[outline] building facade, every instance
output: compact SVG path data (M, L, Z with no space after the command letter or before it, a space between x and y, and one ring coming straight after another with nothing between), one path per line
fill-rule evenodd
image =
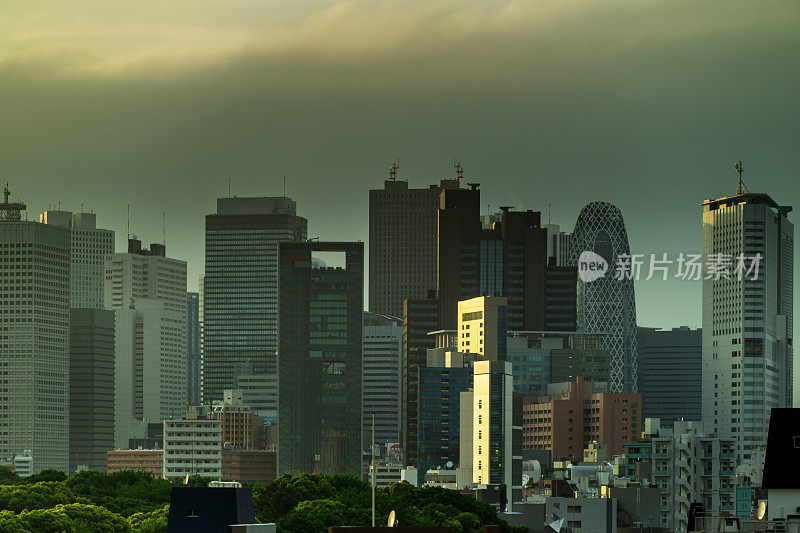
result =
M186 303L187 307L186 314L187 318L186 335L186 374L187 378L186 383L186 392L188 405L199 405L201 402L201 333L199 312L200 308L199 303L199 293L187 292L186 297Z
M21 220L21 211L26 209L24 204L9 201L9 190L6 185L4 202L0 204L0 327L3 335L0 341L0 385L4 390L4 399L0 404L0 456L7 459L30 449L35 472L51 467L67 472L69 443L70 285L70 233L65 228Z
M590 252L604 259L608 269L603 277L586 282L579 278L577 284L577 330L589 333L601 333L605 335L604 346L611 354L609 388L611 392L636 392L638 386L635 294L632 276L615 276L618 261L624 262L630 255L627 233L621 211L610 203L594 202L585 206L579 215L572 237L572 246L569 263L580 271L589 267L581 257L584 252Z
M203 285L203 359L202 394L204 404L223 399L223 390L241 388L236 382L238 375L256 376L262 384L276 385L278 332L278 245L282 242L300 242L306 240L307 220L296 215L296 203L288 197L234 198L217 199L217 212L206 216L205 271ZM276 408L277 390L270 388L263 391L262 406L272 410Z
M375 444L382 447L389 443L400 443L402 404L401 388L402 382L402 342L403 328L401 319L365 312L363 318L362 394L363 450L368 450L372 440L373 417L374 413Z
M222 471L222 460L221 421L207 416L191 407L185 418L164 420L163 477L167 479L172 478L183 478L188 475L197 475L221 479Z
M468 352L476 355L476 359L490 360L494 361L506 359L507 351L507 314L508 306L507 299L503 297L496 297L482 296L458 302L458 350L462 352Z
M80 466L101 470L106 467L106 453L114 448L114 398L115 320L113 311L94 308L71 308L70 313L69 447L69 472L73 473Z
M770 409L792 406L793 374L793 224L786 218L792 207L778 205L769 195L745 193L703 202L703 261L704 265L702 343L702 419L712 424L711 431L723 438L736 439L739 462L749 458L759 446L765 446ZM751 270L758 263L758 272Z
M159 449L121 449L119 450L109 450L106 455L106 473L109 474L128 470L146 472L153 475L156 478L162 478L164 470L164 451Z
M638 337L637 344L639 360L639 391L642 395L644 418L659 418L664 426L671 426L673 422L680 420L702 421L702 330L682 326L665 331L657 328L638 328Z
M186 326L186 262L166 257L166 247L159 244L152 244L149 249L143 249L139 240L130 238L127 253L115 253L106 258L106 309L114 309L116 317L115 404L115 447L127 448L131 424L135 421L157 422L184 414L187 402L186 389Z
M279 324L278 339L278 469L279 475L312 472L361 474L362 414L362 328L364 257L363 242L315 242L281 243L279 249L278 300ZM344 254L344 268L325 267L318 261L311 261L315 252Z

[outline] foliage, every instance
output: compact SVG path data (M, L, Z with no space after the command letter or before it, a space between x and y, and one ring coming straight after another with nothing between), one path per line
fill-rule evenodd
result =
M137 513L127 518L132 528L138 533L164 533L166 529L169 510L169 504L159 509L146 513Z

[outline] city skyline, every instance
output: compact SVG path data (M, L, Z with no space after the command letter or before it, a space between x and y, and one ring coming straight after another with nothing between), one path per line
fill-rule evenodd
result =
M189 262L189 290L195 291L202 265L202 219L228 191L237 196L281 196L285 190L309 221L309 235L326 240L368 240L368 190L381 188L390 163L400 157L399 177L420 188L454 175L453 154L464 164L465 180L480 182L484 203L539 210L570 231L581 208L591 201L609 201L620 208L628 226L632 252L700 252L702 235L697 223L703 200L732 194L737 184L732 163L742 157L745 181L752 191L764 191L792 206L800 196L800 185L794 177L800 81L791 51L799 47L800 5L778 1L768 10L749 2L661 2L496 4L407 3L403 6L368 2L306 4L301 8L277 2L268 9L243 0L234 7L109 8L101 11L74 6L75 25L65 25L62 8L15 6L1 19L0 74L5 86L0 113L5 122L25 125L0 132L1 177L30 208L29 220L53 203L76 212L84 204L117 233L117 250L124 249L127 203L132 205L132 230L146 242L161 242L163 211L171 253ZM637 282L639 325L651 326L700 325L700 296L696 283Z

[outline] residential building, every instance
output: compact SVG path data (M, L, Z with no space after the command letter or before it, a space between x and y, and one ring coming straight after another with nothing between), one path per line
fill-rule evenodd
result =
M580 257L586 252L599 256L606 265L605 275L590 281L577 280L577 330L589 333L604 333L604 347L611 352L609 390L615 393L636 392L638 387L636 321L636 313L633 275L617 276L615 271L620 260L623 265L630 254L627 232L620 209L611 204L603 202L592 202L584 207L579 215L572 236L572 248L570 254L570 265L584 270L589 268L588 263Z
M164 420L163 478L183 478L188 475L198 475L220 479L222 474L222 443L221 439L222 425L220 420L209 417L200 410L190 407L185 418Z
M364 266L363 243L359 242L315 242L281 243L279 247L278 276L278 354L278 475L308 472L359 474L361 470L362 416L362 327ZM312 259L313 253L335 253L344 256L344 268L327 267Z
M562 392L542 397L524 397L523 416L523 448L533 450L550 449L554 458L580 459L583 451L592 440L607 445L610 456L624 454L626 444L635 440L642 430L641 393L617 393L595 392L595 385L579 377Z
M436 337L428 334L439 329L439 304L432 293L428 299L418 300L409 300L404 301L403 328L402 392L402 420L403 430L401 434L401 444L403 452L403 461L405 466L417 466L418 423L419 380L419 369L426 364L428 349L436 348Z
M121 449L107 451L107 461L106 472L109 474L129 470L146 472L153 475L156 478L162 478L164 471L164 451L160 449Z
M187 346L186 351L186 389L187 405L200 405L201 401L201 339L199 293L187 292L186 295L187 314L186 341Z
M673 531L687 531L689 523L690 503L701 502L707 515L712 517L733 516L735 508L735 440L719 438L706 433L703 422L687 421L676 421L672 437L657 437L652 439L652 482L661 490L661 526ZM716 531L716 524L705 523L704 531Z
M115 317L113 311L96 308L71 308L70 313L70 363L69 386L69 473L75 472L79 466L102 470L106 465L106 452L114 448Z
M0 334L0 387L5 391L0 406L0 457L12 457L28 449L34 459L34 472L49 468L68 471L69 432L70 296L70 233L66 228L22 220L21 211L27 209L23 203L9 201L10 192L7 185L4 191L4 200L0 205Z
M702 343L702 419L712 424L710 431L724 438L736 439L738 463L748 459L756 448L765 446L771 408L792 407L793 373L792 333L793 329L793 225L787 218L792 207L779 205L769 195L741 192L735 196L706 200L703 204L703 261L704 265Z
M130 426L135 421L158 422L171 417L181 416L185 411L187 399L186 392L186 326L186 262L166 257L166 247L162 244L152 244L149 249L143 249L139 239L128 239L128 252L108 255L106 261L106 308L115 310L116 319L115 402L115 447L124 448L128 446Z
M217 199L217 213L206 215L206 260L203 287L203 361L202 394L204 404L223 399L223 390L241 388L236 382L238 371L250 376L262 376L262 383L276 386L278 333L278 245L282 242L301 242L307 239L307 220L296 214L296 203L288 197L235 197ZM265 399L277 400L277 391L273 388L266 391ZM276 405L272 403L266 406L274 411Z
M512 503L521 499L522 493L522 448L521 444L522 424L521 407L519 398L514 402L512 366L510 362L501 361L478 361L474 362L473 414L472 419L473 455L472 459L473 471L473 485L504 485L506 492L506 509L511 510Z
M392 167L394 173L384 183L384 189L369 190L369 310L374 313L387 316L402 316L404 300L424 299L430 290L435 290L437 285L437 216L440 192L444 189L460 189L459 181L454 179L442 179L440 184L418 189L409 188L408 181L396 181L396 168Z
M83 212L77 213L49 210L39 215L39 222L68 229L70 237L70 308L105 308L105 261L106 255L114 253L115 231L96 227L96 214Z
M400 443L402 404L401 388L402 380L402 340L403 332L402 319L365 312L363 316L362 396L363 443L362 450L368 450L372 440L373 414L374 418L375 444L384 447L387 443Z
M638 348L639 390L642 394L644 418L659 418L662 424L668 427L674 422L680 420L702 420L702 331L684 326L665 331L657 328L649 328L639 327L637 343Z
M447 361L437 361L438 349L429 350L428 365L418 368L419 378L419 406L417 460L418 483L422 483L428 469L451 468L459 462L460 408L460 394L467 391L473 387L473 370L469 364L465 365L463 355L458 352L450 352Z

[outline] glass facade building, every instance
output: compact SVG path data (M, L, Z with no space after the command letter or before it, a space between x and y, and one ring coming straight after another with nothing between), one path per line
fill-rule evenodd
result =
M248 381L258 377L264 383L276 383L274 376L277 371L277 329L278 303L277 298L278 244L282 242L300 242L306 240L307 220L296 215L296 203L286 196L265 198L221 198L217 200L217 213L206 216L206 235L203 316L202 398L205 403L223 399L223 390L235 388L239 373L248 376ZM275 399L277 391L265 391L265 398ZM265 406L275 410L275 404Z
M630 256L627 233L621 211L611 203L593 202L583 208L577 220L571 243L570 264L580 270L588 266L578 264L582 252L594 252L606 261L608 268L605 276L587 282L577 279L577 330L589 333L604 333L604 346L611 354L609 386L610 392L636 392L638 386L636 323L636 311L633 279L617 279L615 272L619 256Z
M187 367L186 371L187 379L187 403L190 405L200 405L201 401L201 336L199 312L199 293L187 292Z

